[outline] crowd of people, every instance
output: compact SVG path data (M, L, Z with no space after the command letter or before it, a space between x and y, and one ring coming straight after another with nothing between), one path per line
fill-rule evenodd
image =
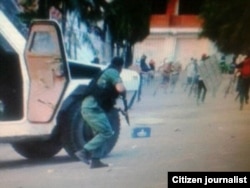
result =
M168 58L164 58L162 62L157 62L157 64L153 58L149 59L144 53L136 62L132 64L130 68L138 72L140 76L140 82L139 89L137 93L137 100L140 101L143 88L143 85L149 85L153 81L156 76L160 75L160 80L156 85L153 91L154 97L158 92L161 88L165 93L169 92L173 93L181 73L184 72L186 77L184 84L184 91L186 91L188 96L195 96L198 105L205 102L207 90L208 89L200 73L199 67L204 63L207 58L210 57L203 53L199 59L191 57L183 70L182 63L178 61L169 60ZM240 98L239 99L240 103L240 109L243 109L244 104L248 104L250 83L250 60L249 56L240 56L240 59L236 56L233 57L230 63L226 62L226 56L222 55L220 59L218 60L218 64L221 74L232 74L233 79L236 83L235 90L237 93L236 99ZM98 57L95 57L91 63L99 64L100 62Z
M160 75L160 79L156 84L153 93L154 97L158 92L160 88L166 93L168 92L173 93L176 85L182 72L185 72L185 76L184 83L182 83L184 91L187 92L188 97L194 96L196 100L197 106L205 102L208 88L207 89L207 84L203 78L201 72L200 67L206 63L206 60L211 57L203 53L199 59L191 57L191 58L183 70L182 65L179 61L173 61L166 58L161 62L163 63L158 62L156 63L153 59L147 60L147 57L144 53L136 64L137 66L137 70L141 77L141 81L138 96L138 102L141 98L142 89L143 85L147 85L154 80L156 74ZM240 109L243 110L243 105L248 103L249 96L250 80L250 57L246 56L244 59L237 63L235 57L232 58L232 62L229 64L227 63L224 54L218 62L218 69L220 70L220 74L237 74L237 86L234 90L238 93L238 97L240 102Z
M158 62L156 67L156 62L151 58L148 62L147 57L144 53L139 60L129 68L136 70L140 74L141 80L138 96L138 101L141 99L142 87L149 84L158 76L158 77L155 81L155 87L153 91L153 96L156 96L161 88L165 94L169 92L173 93L182 72L185 71L187 72L187 81L185 84L185 90L189 87L189 93L194 92L197 84L198 91L197 89L198 101L200 97L202 102L204 102L206 94L206 88L201 76L199 75L198 71L198 67L197 60L191 58L191 61L184 70L182 67L182 63L178 61L174 61L167 58L164 58L162 62ZM207 56L202 57L207 59Z

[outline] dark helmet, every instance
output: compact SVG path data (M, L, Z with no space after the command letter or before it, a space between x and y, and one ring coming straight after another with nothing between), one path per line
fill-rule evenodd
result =
M120 57L114 57L111 61L111 63L109 67L111 67L117 69L119 71L121 71L122 68L124 63L123 59Z

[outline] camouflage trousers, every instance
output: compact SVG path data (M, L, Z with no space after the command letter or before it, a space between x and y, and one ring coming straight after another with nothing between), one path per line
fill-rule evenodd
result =
M88 142L84 145L84 149L88 150L92 155L92 158L101 158L102 154L102 149L106 142L114 133L111 126L107 116L103 110L101 108L97 107L98 108L83 108L81 109L81 113L83 118L87 124L92 130L94 134L94 137Z

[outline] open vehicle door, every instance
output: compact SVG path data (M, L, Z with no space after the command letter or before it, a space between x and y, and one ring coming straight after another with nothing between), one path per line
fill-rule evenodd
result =
M31 25L29 35L25 49L24 53L26 64L27 64L30 81L30 87L28 101L28 120L31 122L44 123L48 122L53 119L53 118L64 93L69 80L69 69L67 63L66 58L61 31L59 26L56 22L49 20L44 21L34 21Z

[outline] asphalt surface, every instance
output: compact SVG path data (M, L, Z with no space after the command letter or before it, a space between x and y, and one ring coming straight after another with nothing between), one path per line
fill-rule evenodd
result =
M72 161L63 150L58 155L51 159L35 161L27 160L19 155L7 144L0 145L0 188L62 188L66 187L77 188L149 188L167 188L167 172L173 171L250 171L250 160L249 162L250 149L249 145L250 141L250 105L245 105L242 111L239 110L239 103L234 101L235 93L230 93L224 99L224 92L229 80L229 76L224 76L221 86L215 97L209 91L204 104L197 105L194 96L188 97L180 83L173 93L165 93L161 88L154 97L153 92L158 81L153 82L148 85L144 85L140 103L136 101L133 107L130 111L130 118L131 126L128 127L123 117L121 117L122 128L119 140L112 152L103 161L111 164L111 167L100 169L92 169L80 162ZM136 127L148 127L151 131L150 137L144 138L132 138L131 133Z

